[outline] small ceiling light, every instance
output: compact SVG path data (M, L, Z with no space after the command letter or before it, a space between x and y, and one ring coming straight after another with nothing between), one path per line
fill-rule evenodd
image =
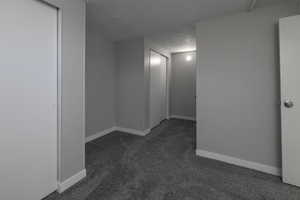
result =
M186 61L191 61L192 60L192 56L191 55L187 55L189 56L186 56Z
M158 57L152 57L150 61L151 63L151 65L160 65L161 63L161 59Z

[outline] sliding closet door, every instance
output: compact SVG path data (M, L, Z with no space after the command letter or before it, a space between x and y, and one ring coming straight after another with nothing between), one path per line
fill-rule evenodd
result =
M0 131L1 135L0 146L0 156L1 160L0 175L0 200L38 200L46 196L50 193L56 190L57 184L57 32L57 9L36 0L0 0L0 22L1 26L0 37L0 89L1 93L0 108Z
M161 66L161 78L162 84L161 82L162 87L161 104L161 120L159 121L165 120L167 117L167 58L163 56L161 56L161 61L162 59Z
M166 85L167 63L167 59L159 54L153 51L151 51L150 66L150 124L151 128L152 128L160 124L160 122L166 118Z

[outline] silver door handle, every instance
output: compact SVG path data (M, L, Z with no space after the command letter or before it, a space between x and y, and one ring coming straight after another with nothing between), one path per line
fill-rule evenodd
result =
M287 108L292 108L294 105L293 101L289 100L287 100L284 102L284 106Z

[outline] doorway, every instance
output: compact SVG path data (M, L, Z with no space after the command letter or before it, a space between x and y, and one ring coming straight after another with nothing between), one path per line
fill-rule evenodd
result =
M151 49L150 54L150 128L153 128L160 124L163 120L167 118L167 68L168 58L162 54Z
M1 56L0 63L0 86L1 90L0 119L1 122L0 131L3 135L0 144L1 169L0 176L0 199L13 199L36 200L43 198L57 189L57 151L58 136L57 136L58 124L58 9L46 4L41 1L31 0L10 0L8 1L1 1L0 6L2 10L0 14L0 21L2 29L0 33L0 41L1 45L0 52Z
M172 62L171 76L170 93L170 114L171 118L181 119L188 120L196 121L196 51L189 51L185 52L177 52L171 54Z

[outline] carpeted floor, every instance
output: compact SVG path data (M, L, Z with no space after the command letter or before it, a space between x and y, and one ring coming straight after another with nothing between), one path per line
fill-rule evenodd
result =
M300 200L300 189L286 184L282 184L280 178L216 161L199 157L195 155L195 123L190 121L178 120L170 120L164 122L152 131L148 136L144 137L135 136L119 132L115 132L86 144L86 160L87 178L61 195L54 193L44 200Z

